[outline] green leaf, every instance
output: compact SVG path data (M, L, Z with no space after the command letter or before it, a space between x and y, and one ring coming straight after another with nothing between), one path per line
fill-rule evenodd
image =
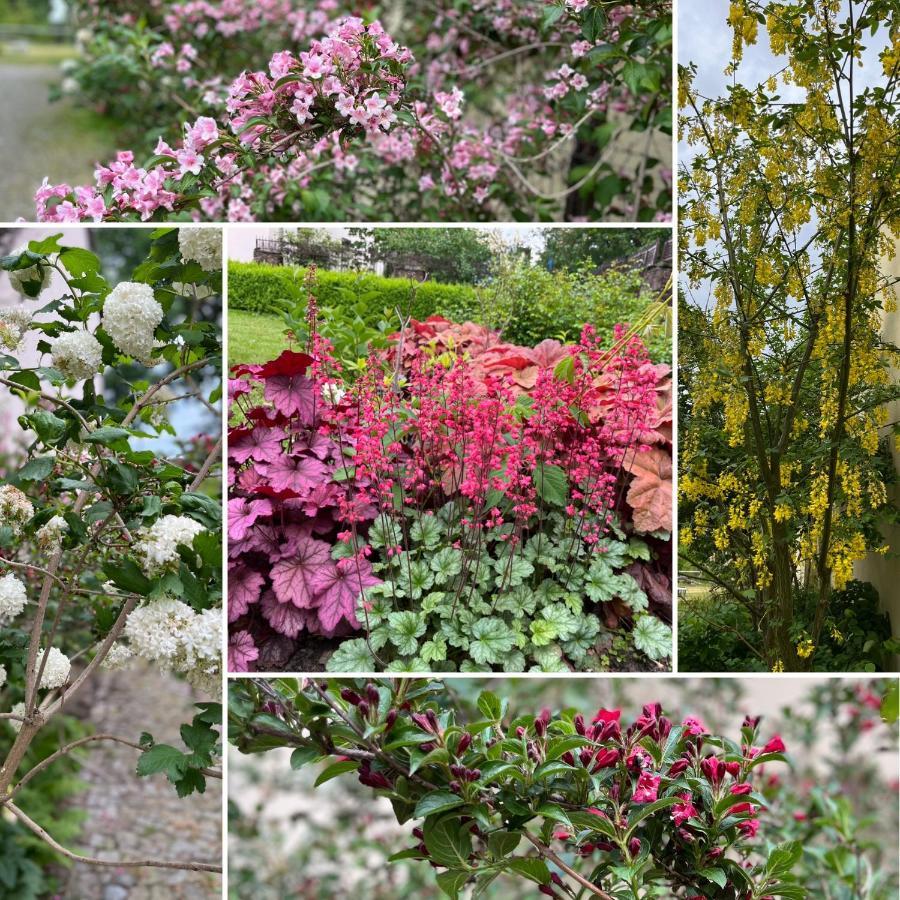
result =
M388 633L390 641L397 647L399 653L404 656L412 656L418 651L418 638L426 631L426 625L423 614L410 611L392 612L388 617Z
M145 596L149 594L153 584L143 573L134 561L130 559L125 559L115 563L111 561L105 564L103 570L108 580L112 581L114 585L125 591Z
M765 865L766 872L775 877L780 877L788 873L791 869L801 858L803 851L802 844L796 840L781 843L773 849L768 858Z
M414 818L426 817L458 807L464 803L463 798L450 792L437 790L424 795L417 803L414 814Z
M522 835L516 832L498 831L491 833L488 837L488 850L493 859L502 859L512 854L517 848L521 841Z
M343 641L327 661L325 669L329 672L346 673L369 672L375 669L375 660L366 643L365 639L360 638Z
M32 459L21 468L18 473L18 480L23 482L26 481L45 481L53 471L55 464L55 458L48 456L43 457L36 457Z
M320 758L321 753L318 749L310 747L307 748L301 747L294 750L290 758L290 765L293 770L297 770L310 763Z
M343 774L356 770L359 766L359 762L354 760L345 760L333 764L324 769L315 780L314 787L317 787L330 780Z
M448 869L448 870L437 875L436 880L438 886L445 895L453 900L457 900L460 889L464 886L471 876L471 873L465 870Z
M422 515L415 521L410 530L410 537L412 541L424 545L426 549L433 550L437 547L441 540L442 536L442 528L440 520L435 515Z
M565 506L568 498L568 483L564 470L558 466L552 465L538 465L533 474L533 480L538 496L546 502L560 507Z
M479 710L486 719L492 722L501 721L505 713L506 701L500 699L497 695L490 691L484 691L480 693L477 702L477 706Z
M59 254L59 261L72 276L79 277L99 273L101 266L100 260L94 253L82 248L66 248Z
M641 822L659 810L667 808L681 802L678 796L663 797L651 803L639 805L629 818L628 827L626 834L626 838L630 837Z
M462 571L462 555L460 550L452 547L444 547L431 558L430 565L435 574L435 582L439 585L447 584L451 579Z
M160 773L165 773L173 780L177 779L183 772L186 764L186 755L175 747L165 744L157 744L140 755L137 764L137 773L140 777Z
M672 628L654 616L647 613L638 617L636 621L632 636L636 648L647 655L650 659L657 660L668 658L672 652Z
M471 657L478 663L488 663L497 662L502 655L513 649L516 639L515 635L502 619L491 617L486 617L477 621L472 628L469 650Z
M724 870L717 868L705 868L699 871L700 875L724 889L727 883L727 875Z
M882 700L880 713L883 719L889 724L895 724L900 716L900 684L895 680L890 685Z
M83 442L94 444L109 445L130 436L130 432L126 429L117 427L107 426L103 426L82 437Z
M435 817L427 818L423 828L425 845L434 861L452 868L467 867L469 857L472 851L472 840L468 825L462 826L455 816Z
M508 861L507 868L538 884L544 885L549 883L551 878L550 872L548 866L542 859L532 858L516 858Z
M555 379L566 382L570 384L574 384L575 373L574 356L568 355L559 361L554 368L553 374Z

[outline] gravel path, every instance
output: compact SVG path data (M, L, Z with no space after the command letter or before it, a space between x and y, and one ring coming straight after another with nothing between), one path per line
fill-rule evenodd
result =
M20 216L32 222L34 218L33 193L46 175L52 183L66 182L77 184L91 182L95 163L111 156L110 135L97 127L96 117L89 111L76 108L69 99L51 104L48 99L49 86L59 79L58 70L53 66L0 64L0 220L13 221Z
M137 752L125 747L104 743L93 745L81 776L91 787L77 798L87 813L79 848L85 854L102 858L146 857L217 862L221 859L221 782L209 779L206 794L179 799L163 775L139 779L134 773ZM157 741L180 745L179 726L193 716L193 699L188 686L149 667L101 675L88 715L97 730L136 739L143 730L151 731ZM77 864L69 871L61 897L70 900L210 900L221 896L221 876L211 873L149 868L116 869Z

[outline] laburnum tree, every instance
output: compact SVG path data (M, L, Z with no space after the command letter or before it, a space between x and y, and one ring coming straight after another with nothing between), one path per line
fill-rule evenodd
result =
M681 451L682 555L685 566L697 569L724 595L746 607L757 634L742 636L774 671L811 668L823 633L841 640L840 623L829 616L829 596L851 579L854 563L872 552L890 552L879 532L879 521L898 512L887 507L883 447L890 434L884 404L900 392L889 371L898 351L881 337L882 314L895 308L895 280L884 274L883 260L893 258L900 233L900 24L895 0L766 2L740 0L731 4L728 20L734 31L733 58L726 72L732 79L725 96L708 98L695 88L696 66L680 70L681 136L690 148L681 167L681 252L689 296L682 311L684 390ZM743 48L756 42L762 25L780 70L756 86L740 82Z

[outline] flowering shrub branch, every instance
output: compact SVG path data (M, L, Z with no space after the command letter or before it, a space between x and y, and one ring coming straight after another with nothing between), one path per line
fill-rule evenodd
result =
M136 740L109 734L88 735L60 746L24 773L19 772L35 739L53 718L63 714L100 668L121 667L137 655L186 677L197 689L216 696L219 689L221 624L220 511L211 477L221 452L220 442L202 440L180 465L131 444L136 440L176 434L167 411L174 402L208 393L204 401L215 409L218 387L203 383L217 380L220 350L214 298L221 291L221 233L215 230L163 229L154 233L150 254L127 283L108 284L99 258L88 250L62 245L58 234L32 243L0 261L25 299L52 291L56 296L33 314L24 306L0 309L0 339L11 354L0 354L0 378L9 402L19 404L24 463L8 471L0 486L0 682L0 804L51 847L71 859L99 865L148 866L218 871L218 864L161 860L104 861L78 856L60 845L14 801L33 778L73 751L100 740L139 750L137 775L165 772L181 796L205 789L207 777L218 778L220 704L202 702L192 723L181 728L187 754L157 742L146 732ZM118 403L98 391L99 376L121 379L126 391ZM27 346L50 358L51 365L26 366L15 354Z
M234 681L229 716L229 737L240 752L255 753L292 746L291 768L324 762L317 783L351 774L392 803L398 822L409 823L414 846L391 857L428 862L436 871L436 882L446 896L456 899L467 886L482 888L504 873L550 897L638 897L666 895L690 898L804 898L808 893L790 874L803 852L798 841L771 846L761 841L761 818L770 803L763 772L786 759L784 742L776 735L761 739L759 718L745 718L738 741L712 734L696 716L673 724L658 703L647 704L634 722L625 725L618 709L599 709L590 721L572 710L534 714L511 712L508 701L486 690L478 697L478 716L469 721L455 706L444 684L422 680L327 681L281 679Z
M223 14L210 5L171 3L168 16L148 10L158 29L147 33L125 15L113 27L86 34L88 57L73 84L107 102L110 76L123 58L133 58L151 92L145 98L135 88L133 70L121 75L129 118L135 118L134 105L145 106L162 133L149 161L138 165L139 151L122 151L110 165L97 167L95 185L76 187L44 183L36 194L38 216L45 221L67 221L165 218L182 211L212 219L415 218L581 217L595 211L638 220L668 217L671 201L670 173L653 140L670 133L670 108L665 98L670 76L671 14L669 4L541 3L532 8L503 3L492 18L478 3L465 3L412 14L403 29L415 53L390 36L380 24L352 16L334 19L334 4L324 3L314 11L296 10L291 2L259 6L240 0ZM234 55L249 67L238 76L217 43L244 34L261 55L272 20L281 18L270 34L277 43L266 71L256 71L260 58L241 46ZM619 151L618 135L638 131L645 150L634 170L609 155ZM162 79L181 82L186 97L166 112L172 119L158 122ZM514 93L497 114L498 65L514 66ZM302 38L309 48L299 52L282 48ZM352 207L336 198L339 193L354 199ZM96 21L88 2L86 20Z

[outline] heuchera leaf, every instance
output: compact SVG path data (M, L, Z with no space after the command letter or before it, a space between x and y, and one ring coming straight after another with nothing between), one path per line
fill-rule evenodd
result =
M250 664L258 658L259 652L250 633L246 629L232 634L229 641L228 650L228 672L238 673L250 671Z
M373 575L368 561L363 559L346 558L339 560L330 567L320 569L313 575L312 583L318 594L318 613L320 621L325 631L334 632L343 619L357 630L360 626L355 613L358 598L364 589L380 583L379 579Z
M231 460L238 464L243 464L249 459L259 462L272 462L282 453L282 443L287 436L283 429L258 426L252 429L244 428L233 429L229 435L229 455Z
M646 533L659 530L672 531L672 455L663 448L653 447L648 450L637 454L628 469L635 476L626 496L627 503L632 507L634 525L637 530Z
M264 396L281 413L286 416L298 415L302 423L311 425L314 420L316 401L316 392L314 382L310 379L303 375L279 375L268 380L265 385Z
M278 492L291 491L300 494L313 488L327 476L330 470L324 463L313 457L299 456L300 457L282 456L273 462L265 464L264 473L269 479L273 489Z
M250 605L258 602L265 579L262 574L249 568L240 562L229 570L228 581L228 607L229 621L234 621L248 612Z
M300 632L307 629L311 618L315 621L316 617L315 612L297 607L292 603L280 603L272 592L267 592L260 604L260 608L264 617L272 628L279 633L291 638L296 638Z
M271 571L272 584L278 601L282 603L293 603L296 607L309 608L317 606L317 592L313 580L319 572L332 566L329 543L309 537L298 539L296 555L275 563Z
M259 517L272 514L273 509L270 501L265 499L248 501L242 498L229 500L228 508L229 518L229 539L233 541L242 540L247 534L250 528Z
M278 358L260 367L256 373L257 378L266 379L282 376L304 375L308 368L313 362L313 358L306 354L287 349Z

